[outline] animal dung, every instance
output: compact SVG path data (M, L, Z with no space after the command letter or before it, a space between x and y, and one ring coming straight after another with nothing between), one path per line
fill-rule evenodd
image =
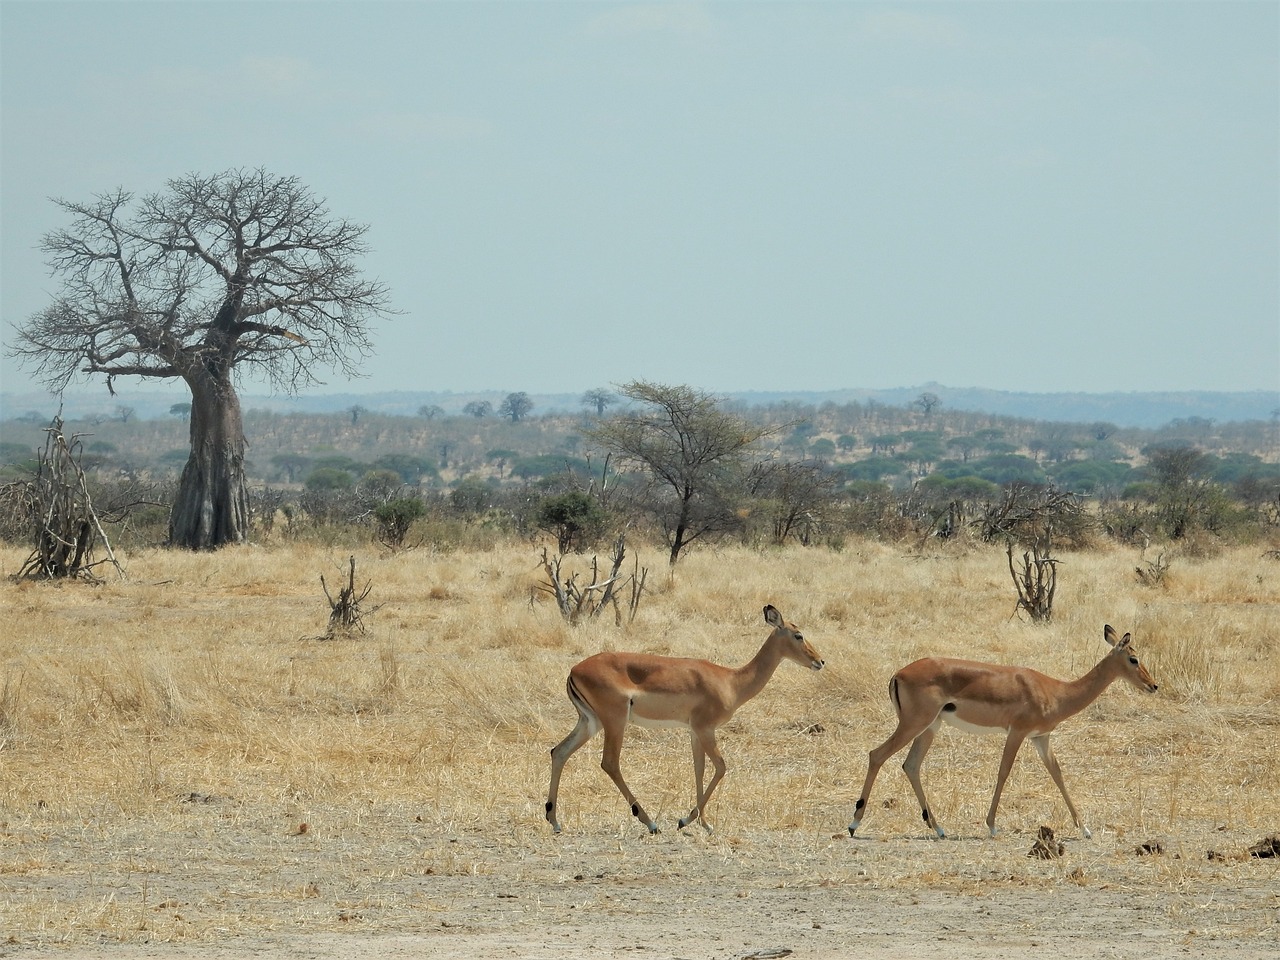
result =
M1255 858L1271 858L1280 857L1280 835L1273 835L1262 840L1252 846L1248 850L1249 856Z
M1027 856L1047 860L1061 858L1065 853L1065 846L1060 842L1055 840L1054 833L1050 827L1041 825L1038 830L1038 835L1037 839L1028 852Z

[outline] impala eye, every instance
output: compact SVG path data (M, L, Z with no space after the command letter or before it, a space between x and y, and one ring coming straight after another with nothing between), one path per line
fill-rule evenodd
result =
M1131 656L1128 661L1133 665L1138 665L1139 663L1138 658Z

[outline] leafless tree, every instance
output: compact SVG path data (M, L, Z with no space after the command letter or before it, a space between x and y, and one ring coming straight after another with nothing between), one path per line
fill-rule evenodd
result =
M582 405L594 408L597 416L603 417L606 409L616 401L616 396L605 388L594 388L585 392L581 399Z
M317 382L315 367L328 364L349 375L369 351L368 320L391 313L385 286L362 278L355 262L365 251L366 226L331 218L325 204L295 179L255 170L230 170L210 176L193 174L169 181L163 191L140 198L122 189L83 202L55 201L72 222L44 237L43 248L61 285L52 304L20 326L11 353L36 371L49 387L61 391L78 375L104 375L109 391L116 376L183 380L191 392L190 453L170 517L170 543L195 550L245 540L249 527L249 498L244 469L246 443L235 376L250 370L286 393Z
M749 480L751 492L766 501L773 543L782 544L793 537L807 546L821 529L831 505L836 479L834 475L826 473L817 462L770 462L759 463L751 472Z
M919 408L927 420L934 411L942 402L941 398L937 394L930 392L923 392L913 401L913 405Z

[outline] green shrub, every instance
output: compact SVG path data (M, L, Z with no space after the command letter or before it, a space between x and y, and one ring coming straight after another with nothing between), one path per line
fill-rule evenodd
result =
M558 552L563 555L575 550L581 550L600 536L607 522L605 511L595 499L585 492L573 491L548 497L540 501L535 511L534 522L537 528L556 536Z
M393 499L377 507L373 512L379 531L379 539L390 546L397 547L402 546L412 524L426 513L426 505L417 497L403 497Z
M306 479L305 486L308 491L321 492L349 490L355 485L355 477L348 470L332 467L319 467L311 472Z

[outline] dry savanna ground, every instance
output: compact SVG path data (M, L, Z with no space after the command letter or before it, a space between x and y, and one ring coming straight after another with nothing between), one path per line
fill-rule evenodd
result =
M0 548L0 954L32 956L583 957L629 955L668 957L1019 956L1048 948L1063 957L1272 956L1280 932L1277 860L1246 857L1248 846L1280 831L1277 764L1280 742L1280 564L1256 545L1173 559L1162 588L1139 582L1136 551L1117 548L1062 556L1055 621L1039 626L1013 616L1014 592L1001 548L952 545L920 551L872 542L833 550L693 549L669 577L661 549L638 550L650 580L634 623L566 625L551 602L529 602L541 574L533 546L516 543L485 551L357 549L357 583L371 583L366 634L321 641L329 611L319 580L343 582L349 550L297 544L253 546L200 555L154 550L122 557L128 576L96 586L12 582L25 550ZM884 767L858 839L846 835L869 749L893 729L886 682L895 668L927 653L1026 664L1063 678L1083 673L1104 654L1103 624L1125 630L1162 687L1152 696L1118 684L1054 735L1066 779L1094 835L1082 840L1033 750L1020 755L1001 803L999 837L987 839L984 823L1001 742L945 730L923 771L947 841L930 840L897 758ZM708 810L715 832L675 826L694 800L687 736L674 731L635 731L622 756L631 785L664 830L649 837L599 767L599 738L570 760L561 789L561 836L543 820L551 748L574 724L563 681L572 663L601 649L632 649L744 663L765 639L764 603L800 625L828 663L818 674L783 663L770 685L720 732L730 772ZM1041 825L1052 827L1066 852L1049 861L1027 856Z

